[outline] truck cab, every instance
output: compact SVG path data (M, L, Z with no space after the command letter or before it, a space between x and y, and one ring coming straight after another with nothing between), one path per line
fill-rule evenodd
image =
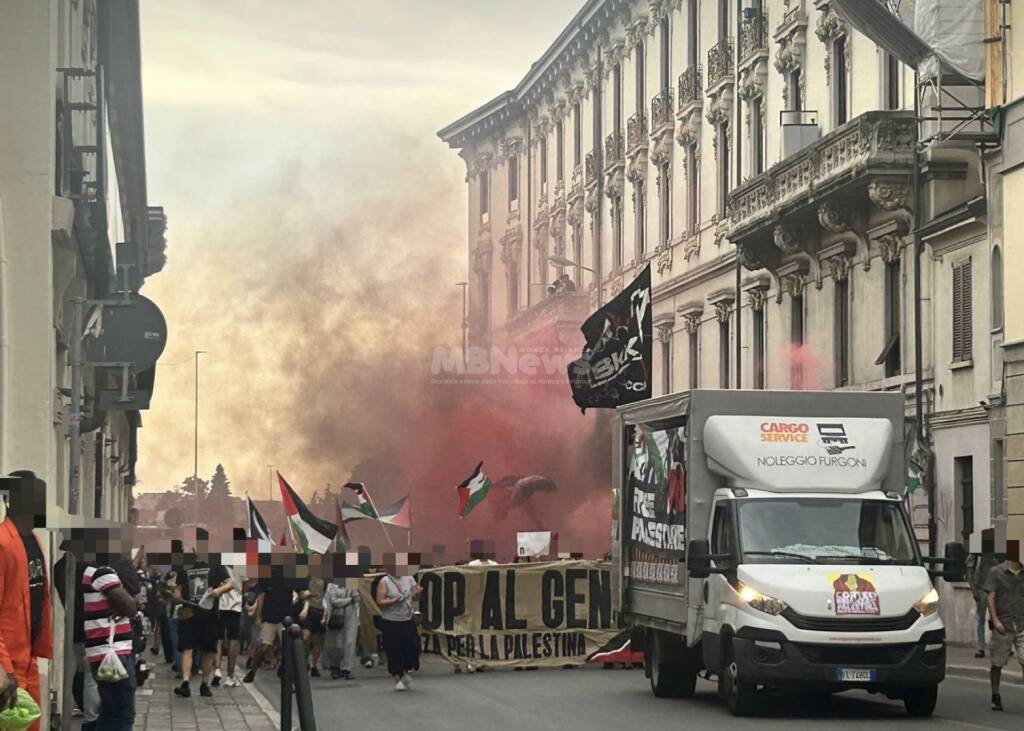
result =
M616 608L627 622L643 629L652 689L659 696L692 696L698 674L717 678L719 694L737 716L756 712L763 689L792 690L822 696L857 688L903 700L910 715L931 715L945 671L945 635L933 578L959 579L963 550L951 544L944 559L923 559L905 507L902 396L895 394L782 393L697 391L620 411L621 455L616 486L618 528L613 549ZM663 492L678 504L675 512L658 510ZM672 522L688 536L682 553ZM945 564L945 573L928 569L928 562ZM659 489L659 482L671 480L676 487ZM665 568L674 560L681 570L675 573Z

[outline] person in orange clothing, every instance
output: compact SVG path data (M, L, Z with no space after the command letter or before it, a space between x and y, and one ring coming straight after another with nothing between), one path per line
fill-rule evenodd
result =
M32 530L45 525L45 483L30 472L16 472L11 475L20 479L3 481L7 489L6 506L0 504L0 512L7 510L0 523L0 608L0 665L8 679L0 678L0 702L19 687L23 688L42 706L37 658L51 658L53 647L49 585L42 550ZM39 729L38 722L29 728Z

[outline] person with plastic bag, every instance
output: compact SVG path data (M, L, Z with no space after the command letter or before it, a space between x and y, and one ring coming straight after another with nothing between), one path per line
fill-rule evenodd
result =
M100 712L94 729L106 731L119 731L133 728L135 716L135 682L133 668L133 631L130 619L137 611L136 602L124 587L116 571L108 566L89 566L82 573L81 590L83 594L86 660L95 679L100 697Z
M11 480L7 480L7 501L0 500L0 628L0 711L16 705L18 688L24 688L38 704L40 700L40 681L37 658L51 658L53 649L49 587L43 552L32 530L45 520L45 487L40 488L41 481L31 472L13 472Z

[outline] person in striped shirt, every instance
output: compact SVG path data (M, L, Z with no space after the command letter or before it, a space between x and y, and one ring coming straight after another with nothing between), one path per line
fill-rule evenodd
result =
M83 604L82 620L84 628L86 662L94 676L108 651L112 648L128 671L128 678L114 682L97 680L101 705L95 728L112 731L133 728L135 713L134 695L135 687L132 654L132 630L130 619L137 611L136 601L124 587L115 570L98 562L84 566L82 573L81 587ZM113 643L109 640L112 625L114 629Z

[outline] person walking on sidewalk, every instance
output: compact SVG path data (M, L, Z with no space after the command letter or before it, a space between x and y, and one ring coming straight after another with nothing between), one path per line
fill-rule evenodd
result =
M324 598L324 622L326 629L326 637L324 651L324 661L330 672L332 679L352 679L351 669L355 662L359 619L359 596L357 591L344 585L344 579L338 578L326 584Z
M1006 666L1012 653L1024 671L1024 576L1020 560L1019 541L1010 539L1007 543L1007 560L991 569L984 586L988 592L988 608L994 627L990 646L991 666L992 710L1003 711L999 690L1002 668Z
M989 622L988 613L988 593L984 588L988 574L997 563L994 550L994 530L990 528L982 531L982 548L980 554L973 554L968 558L967 575L969 584L976 607L976 658L984 658L986 647L986 626Z
M386 574L379 581L375 596L376 601L381 610L381 624L384 649L387 657L388 671L396 680L395 691L408 690L411 686L408 671L419 669L419 637L413 617L414 613L413 602L419 600L421 589L413 576L395 577L395 566L386 567Z
M182 606L179 610L179 646L182 652L182 684L174 689L175 695L187 698L191 696L190 679L193 663L199 666L201 675L200 696L212 697L209 683L212 679L218 637L221 631L218 615L219 598L233 588L232 579L218 559L212 567L206 562L209 557L207 536L198 537L195 561L191 566L179 568L177 575L184 578L180 585Z

